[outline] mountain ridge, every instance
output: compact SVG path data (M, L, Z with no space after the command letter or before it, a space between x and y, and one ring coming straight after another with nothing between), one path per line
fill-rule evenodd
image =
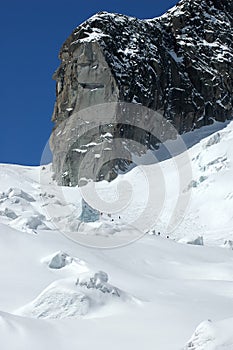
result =
M225 16L225 24L232 24L233 18L230 14L230 10L233 5L232 0L231 2L221 1L212 1L206 0L203 2L197 0L192 2L185 0L183 0L164 15L150 20L145 20L137 19L133 17L105 12L101 12L95 15L75 29L72 34L63 45L60 53L60 57L62 60L69 50L74 50L76 46L80 44L82 40L89 40L89 36L91 31L95 34L95 28L100 30L98 38L98 30L91 41L97 41L101 46L105 55L107 62L111 68L118 85L124 85L124 76L121 72L126 65L128 69L126 75L125 80L131 78L133 83L135 78L140 79L136 84L142 81L147 84L141 95L137 91L136 96L138 99L138 103L141 103L145 106L153 109L158 110L162 107L162 103L159 98L156 99L152 94L152 90L158 91L158 89L153 81L160 74L157 72L153 73L152 70L157 68L147 67L149 74L153 74L145 81L145 74L139 71L136 77L137 70L131 72L132 66L134 63L134 56L136 56L135 60L138 66L141 62L140 59L144 60L141 69L145 70L145 66L150 58L156 59L158 55L156 51L151 47L150 57L141 56L143 53L140 42L136 42L135 51L133 42L128 38L129 34L138 34L132 29L136 29L139 23L141 26L141 36L150 34L145 33L152 26L155 32L151 34L158 34L159 43L163 48L164 54L167 52L171 55L167 57L168 61L167 64L182 66L182 58L188 61L190 60L190 55L193 54L192 61L195 57L193 50L189 49L189 52L185 52L192 44L194 33L185 38L186 34L187 33L179 34L180 31L186 28L189 24L182 23L182 20L186 19L186 22L193 22L194 27L200 21L203 14L201 16L199 20L195 15L192 19L192 11L203 10L217 14L216 10L222 11L228 4L229 12L224 12ZM203 46L209 42L211 45L211 41L216 44L208 46L208 48L202 47L203 53L203 57L212 55L218 49L218 43L217 43L219 32L201 32L203 29L207 30L208 24L207 20L207 25L200 23L201 28L198 34L204 36L207 43L203 42ZM218 57L218 64L224 68L226 63L231 79L233 78L232 67L228 67L227 60L233 58L232 37L232 29L230 28L226 30L231 34L229 38L226 37L221 34L220 39L228 44L231 49L231 53L226 47L222 47L225 51L221 57ZM197 125L197 127L201 126L210 122L207 118L215 118L218 120L223 120L224 116L220 113L221 107L220 105L220 110L216 110L215 114L207 110L211 107L205 107L205 121ZM132 91L123 86L120 92L120 101L133 102L133 89ZM122 39L128 42L124 42L115 39L117 38L113 36L115 48L108 40L114 31L118 31L120 34L125 33L125 38L123 34ZM225 112L225 118L232 117L232 100L228 100L229 106L225 102L224 114ZM175 101L176 97L173 92L170 97L164 90L163 96L169 105L169 101ZM185 81L175 79L173 88L182 88L183 84L185 85ZM197 83L192 75L191 70L188 71L193 80L192 83L196 90L200 90L202 87L196 87ZM207 101L198 100L197 102L199 109L203 109L203 102L207 103ZM160 62L156 63L158 72L164 65L161 66L161 57L159 56ZM198 70L194 64L189 62L185 62L186 66L190 65L194 70ZM166 38L166 30L170 30L173 31L173 35ZM179 127L180 131L189 131L190 128L187 124L186 128ZM117 57L116 49L123 55L122 59ZM169 115L166 114L166 105L164 108L164 116L172 120ZM213 83L211 89L217 96L220 92L214 91L214 85ZM123 53L123 48L128 48L130 52ZM219 9L209 6L212 4L218 5ZM161 39L159 37L162 34L158 31L162 31L165 33ZM158 87L162 88L162 84L160 81L157 86ZM206 62L207 67L210 69L209 62ZM175 47L174 54L170 51ZM213 69L210 73L214 75L214 66ZM146 88L151 84L151 89ZM126 64L122 61L126 58ZM58 71L55 75L55 77L59 75ZM215 103L217 104L218 99L215 99ZM211 25L214 24L210 18ZM187 12L182 14L181 11L185 11ZM199 50L196 46L197 51L199 55ZM116 60L120 67L117 67ZM217 15L222 16L222 12ZM127 54L131 57L127 59ZM136 75L131 77L131 73ZM185 105L183 111L185 115ZM133 39L137 40L136 35ZM126 33L128 30L132 33ZM222 28L223 33L226 31ZM216 26L220 26L218 22ZM129 25L128 29L125 25ZM179 37L183 34L183 38ZM142 46L144 46L144 42L142 42ZM130 45L132 45L132 49L131 51ZM220 60L224 61L220 64ZM188 42L184 43L185 39ZM200 74L197 75L200 79ZM181 56L178 55L180 51ZM213 65L217 63L214 61ZM232 87L232 80L231 82L231 89ZM191 43L189 42L191 37ZM174 39L177 41L174 43ZM122 49L119 48L121 45ZM55 114L54 119L56 120Z
M193 130L202 126L212 124L214 120L222 122L233 117L233 33L232 29L233 17L231 13L233 1L217 0L193 1L183 0L162 16L149 20L143 20L132 17L104 12L98 13L75 29L63 45L60 54L61 64L54 76L57 82L57 99L52 119L55 124L55 128L75 113L89 107L104 103L123 102L141 105L155 111L174 126L179 134ZM126 126L120 117L116 122L116 126L103 131L110 133L114 136L121 137L120 130L131 139L140 139L143 145L149 148L156 148L156 141L151 137L152 129L147 128L148 123L145 121L141 131ZM121 161L117 160L107 166L102 177L111 181L117 174L115 166L126 172L131 160L131 154L134 150L129 151L121 144L121 152L129 161ZM60 165L58 154L65 140L53 133L51 140L51 146L55 161L54 167L56 176L60 177L58 169ZM75 144L76 149L89 144L93 141L99 141L102 133L95 131ZM84 155L74 161L73 156L69 154L70 165L66 159L67 168L72 168L76 162L77 169ZM110 160L102 151L101 160L104 165ZM78 183L68 178L64 183ZM68 169L62 169L63 174ZM143 114L140 119L145 120ZM71 178L78 178L76 174ZM150 120L152 127L154 122ZM98 162L93 158L94 163Z

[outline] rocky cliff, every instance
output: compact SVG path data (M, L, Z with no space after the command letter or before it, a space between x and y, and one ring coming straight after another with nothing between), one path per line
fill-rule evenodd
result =
M51 146L54 156L54 168L56 176L65 184L75 184L79 165L83 155L82 151L74 156L71 149L61 169L60 154L68 140L57 131L60 124L75 113L88 107L102 103L123 101L144 106L156 111L164 118L172 123L180 134L213 122L213 120L222 121L233 117L233 0L183 0L161 17L148 20L142 20L122 15L103 12L97 14L75 29L62 47L60 54L61 64L54 76L57 82L57 97L53 117L55 128L51 138ZM94 142L101 143L104 135L108 135L133 139L134 135L147 149L156 147L157 142L146 125L136 129L125 124L121 117L115 125L105 125L99 130L93 130L75 143L76 149L92 147ZM111 158L101 159L106 168L96 180L104 179L111 180L119 171L125 171L131 162L131 150L121 144L122 151L127 153L126 161L119 159L107 162ZM153 126L153 114L149 123ZM105 158L103 151L99 157ZM107 144L111 143L108 137ZM74 164L76 169L74 174Z

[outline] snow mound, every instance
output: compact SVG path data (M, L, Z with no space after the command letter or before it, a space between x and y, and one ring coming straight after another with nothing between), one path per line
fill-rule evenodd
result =
M223 245L224 248L227 248L233 250L233 241L231 240L225 240L224 244Z
M197 328L190 340L185 347L184 350L229 350L233 349L233 336L232 332L233 326L233 319L228 319L216 322L213 322L210 320L202 322Z
M184 349L185 350L214 350L215 348L213 343L215 340L215 333L213 328L212 321L208 320L203 322L199 325L188 343Z
M23 307L15 311L15 314L32 318L47 319L52 319L75 318L86 316L99 317L103 308L105 314L108 308L114 313L119 311L120 303L129 302L134 299L124 292L108 283L108 275L104 272L101 271L93 274L89 273L81 274L75 283L74 278L69 278L57 281L48 286L35 300Z
M16 312L18 315L30 317L35 318L48 319L56 319L78 317L83 316L87 314L90 307L90 301L88 297L84 294L74 290L62 286L58 286L55 284L53 284L44 291L31 303Z

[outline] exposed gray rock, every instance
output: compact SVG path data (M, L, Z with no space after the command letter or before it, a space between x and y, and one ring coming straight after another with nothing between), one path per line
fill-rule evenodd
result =
M77 42L77 44L70 42L69 45L70 52L66 52L64 46L60 54L61 65L54 75L54 78L57 82L57 101L52 119L56 124L70 116L73 113L96 104L107 102L117 102L119 98L119 92L114 78L105 58L102 50L98 41L89 42L88 40L83 42Z
M114 140L116 137L138 140L145 148L156 148L158 141L150 135L153 128L153 113L149 120L143 120L142 128L130 127L120 116L114 125L103 125L99 128L94 128L78 137L75 144L69 146L65 153L64 144L69 142L68 133L58 132L60 123L75 113L88 107L107 102L117 102L121 101L138 104L156 111L173 124L179 133L186 132L210 124L215 120L222 121L233 117L233 33L232 29L233 19L233 0L184 0L162 17L149 20L141 20L121 15L102 12L94 16L75 29L63 46L60 53L61 64L54 76L57 82L57 99L53 115L55 129L51 138L51 147L53 152L55 176L61 184L76 185L81 161L94 142L99 146L99 152L95 152L90 160L90 177L98 181L103 179L112 180L119 172L127 170L131 163L131 154L138 151L119 142L106 153L106 148L113 140L102 140L102 136L107 133L111 134ZM103 165L97 177L92 175L93 167L98 168L98 162ZM121 151L122 157L114 160L114 153L116 148ZM82 130L85 126L85 120L80 120L76 128ZM61 161L62 151L66 158ZM95 155L100 155L100 161Z
M0 215L3 216L5 216L9 218L14 220L15 219L18 217L14 211L8 208L4 208L6 209L4 211L0 211Z
M50 230L50 229L45 223L46 219L44 215L38 213L33 215L28 218L27 219L25 224L26 226L26 228L33 230L41 229L44 230Z
M185 237L179 240L180 243L192 245L204 246L204 240L202 236L197 236L199 237L193 238Z

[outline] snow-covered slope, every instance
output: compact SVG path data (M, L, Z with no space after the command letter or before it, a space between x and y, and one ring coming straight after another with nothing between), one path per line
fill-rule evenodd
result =
M195 223L194 232L199 230L199 234L203 235L205 239L208 243L216 243L220 244L224 240L233 238L232 232L233 214L232 210L233 204L233 153L233 125L231 122L226 128L201 141L198 145L194 146L190 151L190 156L192 164L193 174L193 179L188 187L192 187L192 198L187 216L185 222L193 216L193 223Z
M163 237L169 235L177 240L186 238L192 239L202 235L205 243L221 245L227 240L233 240L233 215L231 209L233 205L233 123L231 122L222 129L205 138L188 150L187 155L181 154L176 157L157 164L139 166L127 174L121 175L115 180L110 183L105 181L80 188L71 188L56 186L52 179L51 166L37 167L33 168L10 165L0 165L0 221L14 228L29 232L34 232L38 229L58 229L70 235L77 230L85 232L89 231L89 235L103 237L108 236L108 245L113 240L117 241L117 237L121 237L121 233L130 230L132 240L142 236L148 230L160 231ZM112 213L111 219L106 215L102 216L100 221L94 225L80 225L79 217L82 209L82 196L90 200L90 204L96 205L106 213ZM171 217L177 205L178 197L186 197L184 212L176 225L170 226ZM199 134L203 135L208 132L209 127L205 127L195 132L194 135L197 139ZM154 199L150 202L150 193L160 196L156 207ZM191 144L190 135L186 133L184 142ZM155 184L161 187L161 192L157 192ZM168 143L167 147L175 148L175 144ZM124 243L124 239L119 239L119 244ZM158 212L158 217L153 213Z
M231 211L233 198L233 123L203 140L188 151L193 176L182 184L181 192L192 194L182 222L169 233L168 222L179 192L179 178L176 166L182 156L175 160L167 160L160 164L139 167L124 175L120 176L110 184L103 182L95 186L102 198L110 201L119 198L124 205L110 218L105 214L91 231L89 224L83 227L80 234L97 246L100 239L102 245L115 246L118 235L126 236L129 228L135 233L135 217L143 216L142 228L151 223L149 215L145 211L147 194L149 190L148 176L156 179L159 166L164 176L166 187L166 196L161 214L148 234L131 244L115 249L95 249L74 243L59 231L59 227L68 235L79 226L78 218L81 211L81 190L77 188L57 188L51 178L50 166L32 168L13 165L0 165L0 274L1 278L0 299L0 343L3 350L57 349L62 350L79 348L84 350L109 348L116 349L179 350L183 349L202 350L233 349L232 328L233 306L233 250L221 247L227 241L226 247L231 248L233 215ZM198 236L203 236L204 245L182 244L176 241L194 243ZM116 193L123 181L132 185ZM155 235L160 230L161 236Z

